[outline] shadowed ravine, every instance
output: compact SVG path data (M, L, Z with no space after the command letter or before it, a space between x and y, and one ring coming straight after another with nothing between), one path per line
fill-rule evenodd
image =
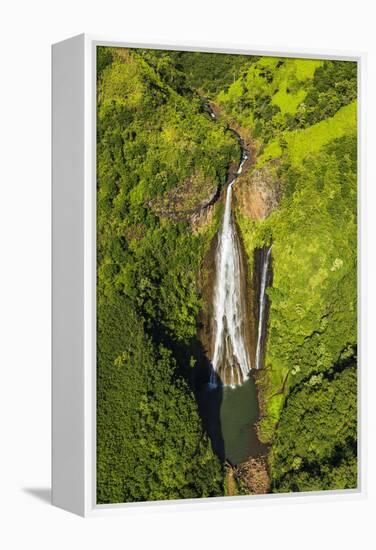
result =
M202 318L203 326L201 333L204 346L207 352L207 376L200 376L197 395L200 412L205 426L211 438L214 450L223 461L227 459L232 464L238 464L250 458L264 455L266 450L257 437L256 424L259 419L259 407L254 372L263 366L267 329L269 303L267 297L266 290L271 282L271 248L256 249L254 255L254 270L252 281L248 281L248 269L246 256L233 211L233 193L237 178L248 165L249 152L245 147L239 134L231 129L237 137L242 150L241 159L235 173L231 176L226 190L224 211L221 226L206 260L209 273L209 282L205 291L206 311Z

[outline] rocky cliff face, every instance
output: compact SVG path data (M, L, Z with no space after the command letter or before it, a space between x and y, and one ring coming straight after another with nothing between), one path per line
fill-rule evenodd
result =
M270 492L270 480L268 471L267 458L263 456L261 457L251 457L236 468L234 472L235 477L246 490L251 494L265 494Z
M149 205L158 216L170 219L176 221L188 221L192 228L193 233L199 234L212 224L216 205L221 199L221 188L213 181L198 174L193 174L192 176L162 196L149 201ZM226 185L235 177L238 163L234 163L229 167Z
M242 214L243 215L254 220L262 220L269 216L271 212L277 208L281 198L281 183L276 175L277 161L263 165L262 168L249 171L240 177L234 189L236 204Z
M197 217L206 209L210 206L214 204L219 197L219 188L213 181L206 179L199 174L194 174L175 188L172 189L161 197L154 199L149 203L152 208L159 216L169 218L176 221L183 220L188 221Z

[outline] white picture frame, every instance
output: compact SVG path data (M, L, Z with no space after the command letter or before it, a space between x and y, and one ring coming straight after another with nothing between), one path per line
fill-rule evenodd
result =
M137 44L115 39L83 34L52 45L52 227L53 241L52 266L52 504L82 516L115 513L141 507L177 507L185 509L200 506L213 507L281 504L289 500L302 501L352 499L364 498L366 494L366 414L365 391L366 366L365 349L365 245L363 235L366 203L365 188L365 137L364 88L366 57L364 53L317 50L291 50L275 51L248 45L233 47L229 44L191 43L157 44ZM347 60L358 62L358 255L358 341L359 345L358 424L358 489L312 493L272 494L265 495L103 505L96 505L96 219L96 47L100 45L225 53Z

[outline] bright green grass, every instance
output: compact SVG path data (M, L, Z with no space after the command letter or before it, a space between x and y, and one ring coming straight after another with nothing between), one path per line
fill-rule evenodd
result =
M313 78L316 69L322 65L322 61L303 59L292 59L285 63L276 74L276 81L278 85L277 91L272 99L272 103L279 106L282 114L290 113L294 114L299 106L304 100L307 93L307 87L301 85L306 81ZM300 83L300 87L292 93L289 88L294 80Z
M303 89L299 89L295 94L287 92L287 84L285 81L280 87L278 92L272 97L272 103L276 105L280 108L282 114L290 113L294 115L298 107L302 102L305 98L307 92Z
M313 78L315 72L317 68L321 67L323 65L323 61L318 60L302 59L295 59L294 61L296 73L296 77L299 81L303 81L308 79Z
M257 167L260 167L268 161L272 159L280 157L282 154L282 150L279 141L273 140L266 146L263 152L259 157L257 163Z
M258 67L275 67L276 64L280 61L281 61L281 58L277 57L266 56L262 56L257 62Z
M291 132L284 132L283 136L287 144L287 153L293 165L299 165L306 156L319 150L331 141L352 133L356 131L357 117L357 102L355 101L341 108L333 117L324 120L308 128ZM272 141L266 147L258 161L258 166L262 165L269 160L281 156L282 150L279 141Z
M301 163L304 157L308 154L316 152L331 141L352 133L356 131L357 117L357 105L355 100L354 102L341 108L332 118L326 119L308 128L289 133L285 136L288 146L288 153L292 163L296 165Z
M264 391L264 396L265 400L264 407L264 413L259 423L259 434L260 440L264 443L270 443L275 433L275 428L279 420L285 399L286 395L282 390L284 380L289 370L280 366L277 369L274 364L273 368L269 368L268 373L268 384Z

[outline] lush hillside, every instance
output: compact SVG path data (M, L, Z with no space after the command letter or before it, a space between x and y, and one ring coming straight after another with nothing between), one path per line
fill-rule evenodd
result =
M171 60L176 68L184 75L187 83L191 88L198 91L202 94L209 97L213 97L218 93L225 90L244 73L255 58L251 56L227 54L220 55L211 53L191 52L164 52L163 55Z
M263 413L259 426L260 438L271 443L270 464L273 489L279 491L356 487L356 372L357 310L356 287L357 235L356 165L357 157L356 122L356 64L347 62L292 60L264 58L253 64L245 74L217 98L226 117L251 130L257 143L258 154L253 173L248 174L243 183L251 195L255 177L271 180L282 190L279 207L263 220L253 219L240 204L238 218L251 266L254 248L272 243L273 265L273 286L268 291L271 301L266 367L259 379Z
M357 96L357 67L355 63L348 62L299 59L289 59L264 57L252 63L246 72L227 89L218 94L218 103L223 106L227 115L235 119L244 126L252 129L253 136L259 143L260 148L270 141L275 142L286 130L305 128L331 117L342 107L354 101Z
M213 124L196 94L189 90L168 60L148 60L148 52L105 48L98 51L97 245L98 250L98 502L112 502L216 495L222 492L222 465L213 453L209 439L203 431L195 400L187 381L194 359L190 351L197 339L197 316L202 304L197 283L199 268L215 228L216 218L204 231L194 231L190 218L204 209L225 182L229 164L239 156L238 143L219 123Z
M278 492L347 489L356 487L357 471L357 380L356 365L350 362L342 361L329 371L310 376L305 382L295 386L288 397L287 403L283 410L271 454L271 461L273 476L273 489Z
M249 279L253 280L254 249L272 244L273 285L268 289L270 307L265 365L257 374L261 416L257 429L261 441L270 445L268 460L272 491L282 492L355 487L357 443L356 384L357 305L356 284L357 240L357 210L356 63L126 49L98 48L97 234L98 376L98 503L218 495L224 493L224 467L214 453L199 415L193 388L194 375L200 367L199 317L205 301L199 284L204 280L210 246L221 222L222 209L220 197L232 166L240 159L240 147L228 124L239 133L253 154L234 188L236 218L248 259ZM205 98L210 98L218 119L212 120Z
M222 494L223 476L221 465L213 453L207 436L203 433L194 398L186 382L178 373L173 355L165 346L155 345L144 329L143 323L130 300L119 294L108 301L100 300L98 310L98 401L97 424L98 435L97 498L99 503L130 502L134 501L213 496Z

